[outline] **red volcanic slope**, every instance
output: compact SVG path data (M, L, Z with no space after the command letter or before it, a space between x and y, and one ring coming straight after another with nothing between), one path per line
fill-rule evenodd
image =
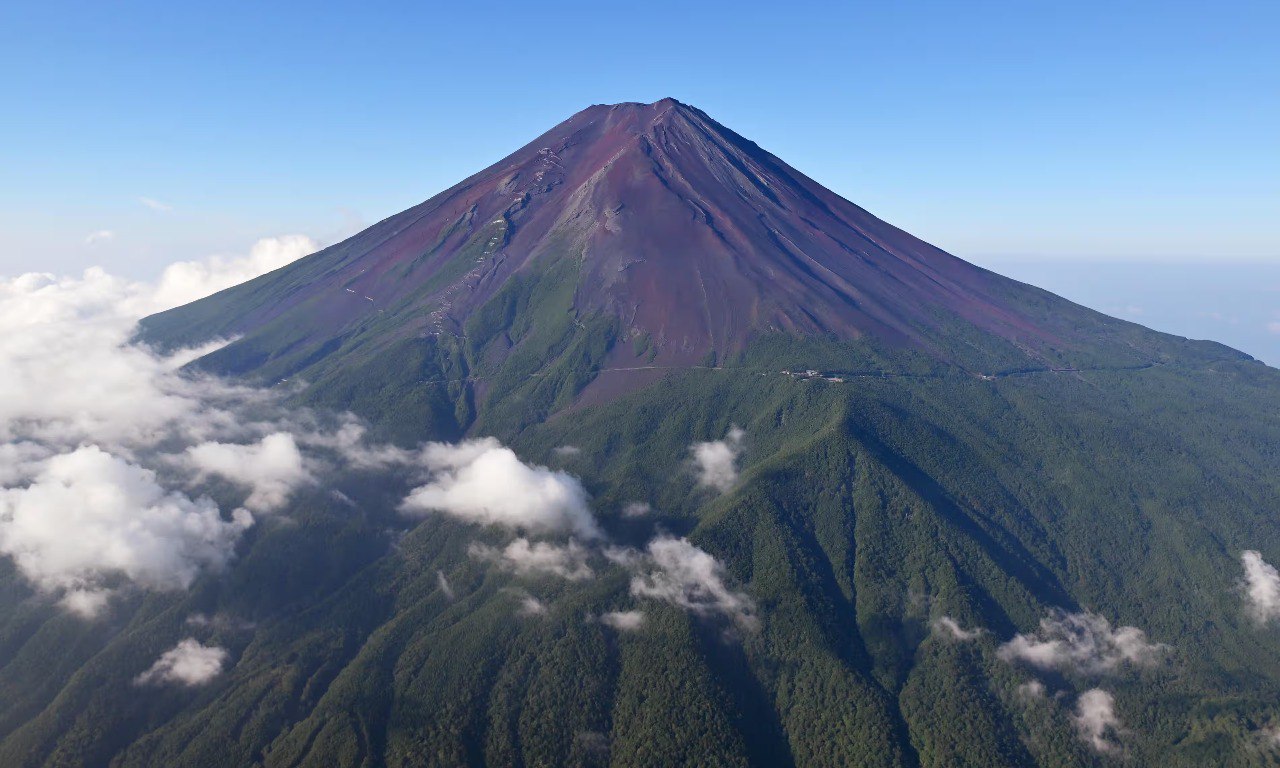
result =
M448 190L333 247L242 287L234 322L220 332L247 332L282 315L293 328L306 328L310 342L330 339L376 311L395 316L404 334L461 334L464 320L514 276L544 269L558 259L579 259L572 309L580 316L604 312L619 318L623 336L649 336L659 364L690 364L715 351L722 359L760 333L820 334L849 339L869 334L889 342L926 348L949 329L967 324L1028 350L1058 346L1077 324L1033 322L1010 296L1018 284L964 262L880 220L823 187L691 106L666 98L653 104L630 103L590 106L497 163Z
M762 330L912 338L933 320L920 309L937 306L1004 337L1036 336L1037 331L988 296L992 276L880 220L828 190L690 106L668 98L651 104L598 105L585 109L495 165L395 218L395 233L346 265L348 275L368 270L349 287L389 305L412 286L390 284L380 279L439 243L433 258L417 270L425 277L487 226L496 240L465 279L466 289L449 291L449 308L433 317L440 330L455 330L463 317L514 272L531 268L549 251L577 250L584 263L575 301L578 312L605 311L623 318L632 333L649 333L664 357L693 359L712 349L724 352L738 348L750 333Z

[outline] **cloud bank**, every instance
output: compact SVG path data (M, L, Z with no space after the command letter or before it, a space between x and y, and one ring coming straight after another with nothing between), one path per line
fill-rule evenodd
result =
M716 441L694 443L690 448L698 475L698 484L723 492L730 490L737 482L738 478L737 461L743 450L745 431L736 426L732 426L724 439Z
M130 463L91 445L46 460L32 483L25 487L0 489L0 551L13 559L21 573L42 591L65 594L65 606L82 615L91 615L104 606L108 581L121 576L145 588L164 590L188 587L202 568L219 569L226 563L241 532L253 523L251 514L237 509L229 520L224 520L215 504L206 498L194 499L159 486L153 471Z
M220 674L228 657L227 651L219 647L205 646L193 638L188 638L181 641L173 648L163 653L151 667L134 679L137 685L151 685L174 684L190 687L196 687L207 683Z
M203 261L178 262L165 269L155 290L153 301L167 308L182 305L252 279L284 266L318 250L318 243L304 235L288 235L261 239L254 244L247 256L215 256Z
M1122 663L1140 667L1156 664L1168 649L1166 645L1149 642L1142 630L1129 626L1113 629L1105 617L1088 612L1072 613L1058 612L1041 620L1037 633L1018 635L998 648L998 657L1008 662L1019 661L1041 669L1096 675L1114 672Z
M72 449L85 442L114 447L152 445L178 432L199 434L216 430L220 412L206 408L210 400L221 400L240 389L180 375L179 368L205 349L162 356L145 347L129 343L138 318L158 307L147 285L120 280L99 269L89 269L78 280L31 273L11 280L0 279L0 441L11 443L26 441Z
M472 522L540 533L572 533L587 539L596 539L603 535L590 510L586 491L575 477L564 472L521 462L513 451L490 437L455 444L429 443L422 452L422 459L431 476L429 482L412 490L402 504L404 513L440 512Z
M274 392L183 371L185 364L217 348L222 342L163 354L133 341L138 319L255 277L313 251L317 244L302 235L260 240L247 255L171 265L155 284L122 279L94 267L76 279L36 273L0 280L0 555L10 556L33 586L82 616L96 615L107 605L111 590L129 586L160 590L185 588L203 571L218 571L233 557L237 541L258 514L285 508L297 489L340 467L364 471L395 468L428 476L402 503L406 513L437 511L475 522L542 534L567 533L588 541L602 536L581 483L569 474L525 463L492 438L455 445L429 444L418 450L366 443L364 428L353 415L334 417L286 408ZM576 580L591 574L580 545L529 544L528 540L511 544L499 554L504 565L522 573L545 572ZM195 491L214 478L246 493L242 503L225 510Z
M161 590L186 588L201 570L219 570L232 557L236 541L254 519L247 509L223 511L207 498L186 495L180 468L191 460L250 488L249 507L264 510L275 506L297 476L280 437L241 447L226 442L259 439L267 426L244 416L271 398L258 390L181 372L181 367L219 344L164 355L131 341L139 318L252 276L254 272L303 254L305 237L260 241L246 259L217 259L170 268L158 284L126 280L95 267L75 278L33 273L0 280L0 549L36 589L59 598L63 607L82 616L94 616L106 606L111 591L126 585ZM189 455L186 447L210 444Z

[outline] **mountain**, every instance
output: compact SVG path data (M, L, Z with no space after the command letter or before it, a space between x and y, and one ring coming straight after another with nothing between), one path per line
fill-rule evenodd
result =
M572 286L571 311L578 316L607 315L631 338L647 337L661 362L694 365L708 355L740 352L752 335L773 332L854 339L867 335L918 344L959 320L1005 339L1049 344L1061 329L1044 328L1009 303L1007 283L891 227L825 189L694 108L668 99L654 103L589 107L481 173L313 258L306 273L296 269L258 281L256 299L243 287L233 313L211 309L224 332L243 332L283 317L319 335L341 333L378 312L397 315L414 335L461 335L467 320L514 281L561 269ZM187 309L173 318L195 316Z
M443 514L407 518L400 503L415 480L401 472L342 471L299 493L277 522L250 529L225 573L203 575L185 591L133 595L109 623L83 624L37 601L6 561L0 561L0 765L798 765L1274 765L1280 763L1280 633L1249 606L1241 553L1280 563L1280 375L1226 346L1158 334L973 266L874 218L692 107L669 100L589 107L477 175L336 245L247 283L143 321L139 337L159 349L234 338L189 368L274 388L296 405L358 414L376 437L402 445L495 437L526 461L579 477L600 532L520 543L507 532ZM154 690L129 684L158 654L192 632L195 615L204 641L227 649L228 671L202 687ZM502 566L542 556L541 570Z
M975 267L892 227L812 181L695 108L667 99L651 104L599 105L582 111L506 158L454 187L307 259L209 299L148 319L146 336L170 344L230 335L242 338L205 362L209 369L271 381L302 376L320 392L339 389L331 404L349 408L353 385L344 379L356 366L402 366L406 355L455 378L551 377L561 405L577 397L594 403L658 379L666 369L746 360L765 343L788 347L798 338L848 342L869 355L882 349L983 374L1062 368L1143 366L1186 355L1233 356L1222 347L1203 353ZM422 428L465 432L442 405L440 419ZM419 404L435 394L401 388L398 393ZM783 354L782 362L803 366L819 361ZM874 356L861 371L882 369ZM850 366L847 354L831 363Z

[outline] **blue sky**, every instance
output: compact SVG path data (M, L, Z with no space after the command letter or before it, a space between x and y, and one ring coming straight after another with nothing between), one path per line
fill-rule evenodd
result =
M5 3L0 22L0 275L36 269L71 272L94 263L142 278L172 260L243 251L259 237L300 231L326 243L426 198L494 161L587 104L673 96L703 109L854 202L958 255L985 264L1040 262L1280 263L1280 3L654 3L328 3Z

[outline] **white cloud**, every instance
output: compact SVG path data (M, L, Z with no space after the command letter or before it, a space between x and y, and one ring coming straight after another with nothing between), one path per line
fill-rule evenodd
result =
M85 239L85 244L91 246L101 242L106 242L114 239L115 235L113 231L104 229L91 232Z
M652 512L651 504L644 502L630 502L625 504L621 511L622 516L628 518L633 518L646 516Z
M318 477L336 461L359 470L426 467L432 475L407 506L434 502L455 515L542 532L565 530L586 538L600 536L580 482L566 474L523 464L493 440L453 446L430 445L419 452L366 443L360 422L349 416L335 429L323 426L318 415L286 410L275 393L181 370L186 363L216 348L222 342L165 355L132 342L138 318L293 259L314 247L307 238L284 238L258 242L249 258L180 265L167 270L160 286L117 278L96 267L73 279L32 273L0 281L0 481L7 507L0 524L1 552L21 562L20 571L40 589L60 595L65 609L85 615L104 608L106 582L123 577L146 589L187 585L200 568L218 568L251 518L244 510L233 521L222 521L214 504L165 490L214 474L248 489L247 507L260 511L279 509L299 485ZM129 492L111 491L115 503L86 510L70 501L78 495L124 482ZM93 525L82 545L60 536L74 512ZM59 477L69 462L85 463L104 473L63 482L38 479ZM37 514L34 500L41 494L67 497L53 512ZM101 543L118 539L125 545L103 548ZM177 541L167 558L162 550Z
M33 273L0 279L0 527L0 553L13 558L21 573L42 591L61 595L60 605L75 614L92 616L105 608L112 587L124 578L143 588L168 589L186 586L200 569L221 567L251 517L244 509L224 521L214 503L168 490L152 470L188 466L187 446L211 443L193 455L210 463L222 458L221 472L251 487L251 507L270 508L298 475L284 437L266 439L257 445L234 445L259 440L295 417L276 405L265 422L245 416L275 402L269 392L180 371L186 363L223 343L163 355L131 341L139 318L195 296L197 282L211 290L301 254L310 241L303 237L260 241L246 259L218 259L171 268L160 286L117 278L96 267L75 278Z
M581 449L576 446L570 445L562 445L553 449L553 453L557 458L566 459L574 457L581 453Z
M258 512L271 512L284 506L295 488L314 479L305 466L302 454L292 435L281 431L264 436L258 443L244 445L214 442L205 442L187 449L186 462L201 474L214 474L251 489L251 493L244 503L245 508Z
M568 532L587 538L600 538L602 534L590 511L585 490L576 478L564 472L521 462L514 452L491 437L455 444L429 443L422 452L422 459L431 475L429 482L412 490L401 505L405 513L438 511L476 523L547 533Z
M166 268L155 290L155 302L166 307L179 306L239 284L284 266L318 250L318 243L304 235L288 235L262 239L256 242L247 256L229 257L215 256L203 261L178 262Z
M65 594L66 607L83 614L106 604L102 592L113 577L123 576L144 587L163 590L187 587L202 569L219 569L227 562L242 531L253 523L249 512L237 509L231 520L223 520L216 505L206 498L195 500L160 487L152 471L127 462L91 445L49 459L29 486L0 489L0 552L12 557L20 572L44 592Z
M545 615L548 610L547 606L543 602L532 596L527 594L521 594L519 604L518 613L523 616L532 617Z
M997 656L1009 662L1020 660L1034 667L1094 675L1111 672L1125 662L1138 667L1151 666L1163 657L1169 646L1158 643L1148 643L1146 633L1136 627L1118 627L1113 630L1106 618L1090 612L1070 613L1058 611L1042 619L1036 634L1018 635L997 649Z
M454 590L442 570L437 570L437 583L440 590L446 599L452 602L456 597Z
M573 540L562 546L547 542L531 543L528 539L518 538L502 549L473 542L468 551L472 557L497 563L500 567L522 576L552 575L571 581L591 579L595 574L587 563L589 552Z
M111 591L104 589L72 589L64 593L58 604L67 611L83 619L91 619L100 615L106 607L111 597Z
M313 427L301 430L297 436L299 441L307 447L327 449L339 455L345 464L359 470L380 470L392 467L416 466L423 463L421 450L410 450L387 444L370 444L365 439L366 428L352 414L344 414L337 429L321 429Z
M968 641L977 639L986 631L981 628L966 630L954 619L948 616L944 616L934 620L931 624L933 631L959 641Z
M204 645L191 637L181 641L173 648L163 653L152 666L137 677L134 682L139 685L157 685L169 683L192 687L207 683L220 674L228 657L228 652L223 648Z
M1241 562L1245 571L1245 592L1250 615L1261 625L1273 620L1280 619L1280 572L1264 560L1260 552L1251 550L1242 553Z
M661 536L650 541L647 547L648 560L655 569L646 574L637 575L631 580L630 590L633 595L667 601L701 615L719 614L728 617L745 630L754 631L759 625L753 601L744 593L732 590L724 584L724 568L713 556L682 538Z
M173 210L172 206L153 198L145 197L139 197L138 200L144 206L158 212L169 212Z
M222 381L181 374L179 369L191 360L218 347L218 341L201 348L163 355L131 342L138 318L166 307L152 286L111 276L96 267L73 279L33 273L0 281L0 442L25 440L71 448L83 443L110 445L154 443L171 436L176 427L195 438L235 426L238 421L221 406L238 399L261 397L260 393Z
M643 564L646 560L646 555L633 547L613 545L607 545L600 551L608 561L627 568L633 569Z
M1266 329L1272 334L1280 335L1280 321L1272 321L1266 324Z
M171 489L215 475L248 490L245 506L261 512L281 508L300 484L315 481L337 463L360 471L391 467L428 470L428 480L405 501L407 511L435 509L471 520L540 532L566 531L587 539L601 536L580 482L568 474L522 463L493 439L412 450L367 443L359 420L348 416L332 429L321 415L286 409L276 393L182 371L183 365L217 348L222 342L164 355L132 341L138 319L278 267L316 248L309 238L293 236L259 241L246 258L219 258L173 265L156 284L120 279L96 267L73 279L34 273L0 281L0 492L5 500L0 520L0 549L38 589L60 597L64 608L84 616L100 612L122 580L150 590L186 587L200 570L221 568L252 517L244 508L228 521L208 498L193 499ZM108 503L85 504L84 498L100 492Z
M1042 699L1047 695L1046 687L1042 682L1033 679L1019 685L1016 690L1016 696L1025 703Z
M1106 618L1089 612L1071 613L1058 612L1041 620L1038 633L1017 635L998 649L998 656L1007 662L1022 661L1034 667L1095 675L1112 672L1122 665L1149 666L1160 660L1168 649L1166 645L1148 642L1144 631L1131 626L1123 626L1113 630Z
M732 426L723 440L695 443L690 448L697 468L699 484L723 492L730 490L736 483L738 479L737 461L743 450L745 432L737 426Z
M1084 692L1078 698L1075 712L1072 718L1082 738L1095 750L1103 754L1117 752L1120 748L1117 738L1124 733L1120 721L1115 712L1114 699L1111 694L1103 690L1095 688Z
M212 615L201 613L195 613L187 617L184 623L190 626L213 629L222 632L244 632L252 630L256 627L256 623L227 613L220 612Z
M637 609L629 611L616 611L603 614L600 618L600 622L618 631L625 632L637 631L642 628L645 618L645 614Z
M243 400L263 397L262 393L215 379L188 376L178 370L189 361L216 348L221 342L164 356L131 341L140 317L174 306L176 293L189 292L190 285L179 291L176 275L192 264L170 267L165 287L117 278L96 267L87 270L77 279L30 272L12 279L0 278L0 444L28 443L70 449L89 442L119 450L173 439L176 429L188 444L236 430L240 419L226 409ZM217 258L199 266L205 276L216 275L218 284L243 278L302 251L295 243L293 253L281 256L298 237L260 241L247 261L256 266L246 272L242 266L229 275L217 271Z

